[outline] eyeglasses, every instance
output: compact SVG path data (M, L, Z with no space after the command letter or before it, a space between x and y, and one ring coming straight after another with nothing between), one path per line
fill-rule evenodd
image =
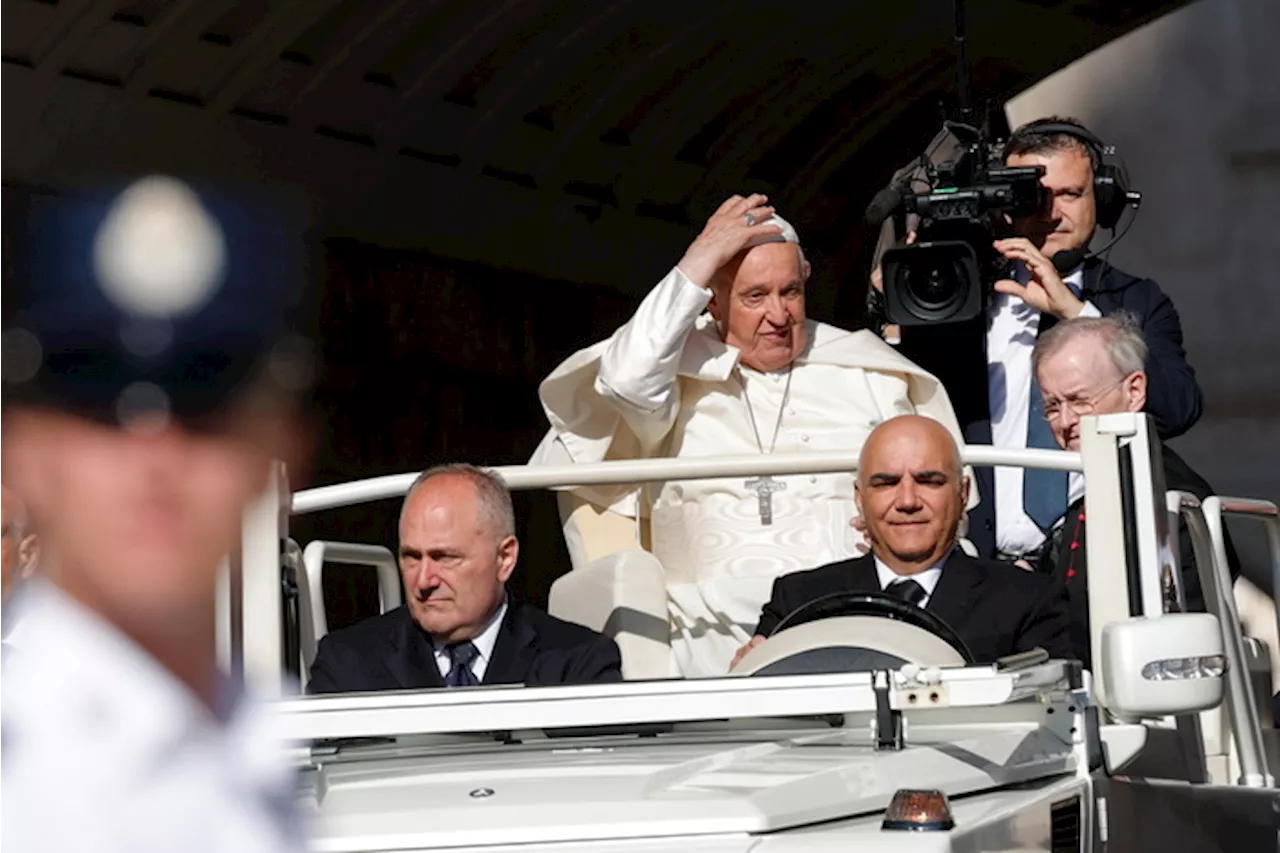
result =
M1126 382L1134 374L1129 374L1101 389L1088 398L1077 400L1068 400L1062 401L1052 398L1044 398L1043 403L1044 416L1048 420L1052 420L1059 416L1063 409L1067 409L1077 416L1082 417L1096 413L1097 401L1108 392Z

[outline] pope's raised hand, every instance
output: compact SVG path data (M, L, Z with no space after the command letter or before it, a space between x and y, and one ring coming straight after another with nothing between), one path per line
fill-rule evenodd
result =
M692 282L708 288L715 273L757 238L780 234L781 227L768 221L775 210L766 204L768 197L760 193L747 196L735 195L726 200L708 220L702 231L688 248L678 267Z

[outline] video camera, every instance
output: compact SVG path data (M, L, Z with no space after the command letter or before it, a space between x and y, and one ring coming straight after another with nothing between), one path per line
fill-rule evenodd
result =
M887 321L904 326L962 322L983 314L987 290L997 280L1010 277L1012 264L993 249L992 241L1011 234L1009 220L1046 211L1052 199L1040 182L1044 167L1004 167L980 132L968 125L948 123L947 127L961 144L955 159L923 168L929 191L916 194L908 182L884 189L875 197L867 211L867 222L878 226L891 215L916 214L921 218L914 243L886 251L880 259Z

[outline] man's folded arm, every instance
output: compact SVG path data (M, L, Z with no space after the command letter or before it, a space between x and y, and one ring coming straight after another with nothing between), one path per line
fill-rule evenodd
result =
M663 440L675 421L679 408L678 371L686 340L712 297L709 290L691 281L676 267L647 295L631 319L612 336L602 357L595 384L596 393L609 400L646 447L655 447Z

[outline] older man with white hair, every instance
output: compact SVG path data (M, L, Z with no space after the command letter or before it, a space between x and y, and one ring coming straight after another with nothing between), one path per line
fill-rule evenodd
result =
M1033 369L1043 396L1043 413L1059 447L1079 452L1081 419L1089 415L1145 411L1148 402L1147 343L1134 317L1122 312L1103 317L1080 317L1061 322L1038 338L1032 357ZM1073 640L1081 660L1090 664L1085 537L1086 517L1081 478L1072 475L1073 501L1065 514L1051 529L1038 559L1040 570L1056 575L1066 584L1071 603ZM1167 445L1162 446L1162 457L1166 489L1190 492L1203 500L1214 493L1214 488ZM1186 521L1179 518L1181 585L1186 608L1202 612L1205 604ZM1229 535L1226 542L1229 569L1233 577L1239 576L1239 561Z
M959 440L959 430L949 399L938 381L868 331L850 332L806 319L805 286L811 271L795 229L776 214L763 194L730 197L716 211L676 265L645 298L632 318L607 340L572 355L542 383L539 394L552 428L531 460L535 464L587 463L620 458L743 455L824 450L857 452L875 425L900 414L921 413L942 422ZM649 546L665 571L674 673L690 676L724 674L735 650L747 640L776 576L858 554L863 537L850 522L856 514L851 473L812 476L762 477L655 483L642 488L580 488L573 492L589 504L638 520L649 518ZM571 540L576 566L592 555Z

